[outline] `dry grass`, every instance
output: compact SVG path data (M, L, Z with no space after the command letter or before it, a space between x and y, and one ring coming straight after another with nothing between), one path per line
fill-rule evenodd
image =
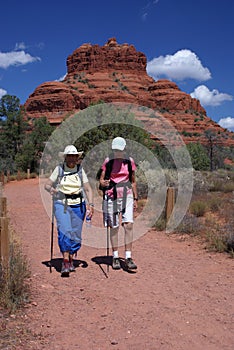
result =
M179 227L177 229L177 233L194 234L194 227L196 227L196 235L199 235L205 243L205 249L223 253L229 253L232 258L234 255L234 233L233 229L234 225L234 181L233 177L219 173L213 174L206 174L205 181L207 180L212 185L206 190L199 190L194 192L193 195L190 207L190 214L186 215Z
M30 277L30 273L26 257L22 253L20 245L17 241L14 235L11 232L10 250L9 265L5 266L0 265L0 305L11 312L15 311L23 305L28 302L29 292L28 278Z

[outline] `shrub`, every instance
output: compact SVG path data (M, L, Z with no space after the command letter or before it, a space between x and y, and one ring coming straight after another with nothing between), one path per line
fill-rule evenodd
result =
M213 192L222 191L223 187L223 182L220 180L216 180L211 184L210 191Z
M233 254L234 250L234 233L229 233L231 234L227 234L225 238L226 248L227 246L227 251L232 252Z
M206 234L206 238L208 242L208 244L207 248L212 251L220 252L221 253L227 251L227 245L226 245L224 237L223 237L217 233L211 232L210 232Z
M190 212L194 215L198 217L203 216L204 216L205 212L206 212L207 206L204 202L200 201L195 201L191 203L190 208Z
M228 193L229 192L233 192L234 190L234 183L232 182L228 183L225 183L223 186L223 192Z
M154 228L159 231L162 231L166 229L166 219L162 216L160 216L154 225Z
M179 233L186 234L191 234L196 235L200 232L201 228L201 224L199 222L197 217L192 216L188 214L186 214L181 222L177 228L177 230L175 230Z
M211 211L213 212L217 212L219 209L221 205L221 199L219 198L212 198L209 202L209 206Z
M0 304L9 311L13 311L17 309L21 306L28 301L29 291L29 287L26 280L30 277L30 273L28 268L28 264L26 259L23 255L20 247L18 243L14 240L10 244L10 251L9 266L3 268L0 264Z

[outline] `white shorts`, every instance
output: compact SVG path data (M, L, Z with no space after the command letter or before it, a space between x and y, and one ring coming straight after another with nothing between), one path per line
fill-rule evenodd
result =
M106 196L105 200L103 202L103 218L105 227L109 226L110 227L114 228L119 227L119 215L122 214L121 221L123 225L123 223L133 223L133 209L134 203L133 196L132 194L128 194L126 200L126 207L124 212L122 213L122 210L123 198L117 198L117 214L114 214L114 201L113 199Z

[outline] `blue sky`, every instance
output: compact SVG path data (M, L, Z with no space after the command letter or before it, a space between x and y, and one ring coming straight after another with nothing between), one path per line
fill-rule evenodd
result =
M175 82L181 90L199 99L208 116L222 126L234 131L234 47L233 43L234 31L234 0L155 0L81 1L77 0L63 1L42 0L35 2L27 0L13 0L1 3L1 25L2 33L0 43L0 98L5 94L16 95L23 104L36 87L42 83L48 81L58 80L66 74L66 59L73 51L84 43L98 44L103 46L109 38L115 37L119 44L127 43L135 46L136 50L144 53L147 58L147 72L155 79L166 78Z

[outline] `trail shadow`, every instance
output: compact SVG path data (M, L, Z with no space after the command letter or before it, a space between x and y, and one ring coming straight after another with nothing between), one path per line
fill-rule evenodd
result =
M42 264L51 269L53 267L57 272L61 273L62 263L63 259L61 258L56 258L49 261L42 261ZM73 263L75 267L76 268L80 267L82 268L86 268L88 267L88 263L86 261L77 259L73 259Z
M96 256L91 259L91 261L95 262L101 269L106 276L107 277L108 277L105 272L102 266L103 265L105 265L112 268L112 256ZM130 270L128 269L124 259L120 258L120 262L121 268L122 270L130 274L134 274L138 271L134 270Z

